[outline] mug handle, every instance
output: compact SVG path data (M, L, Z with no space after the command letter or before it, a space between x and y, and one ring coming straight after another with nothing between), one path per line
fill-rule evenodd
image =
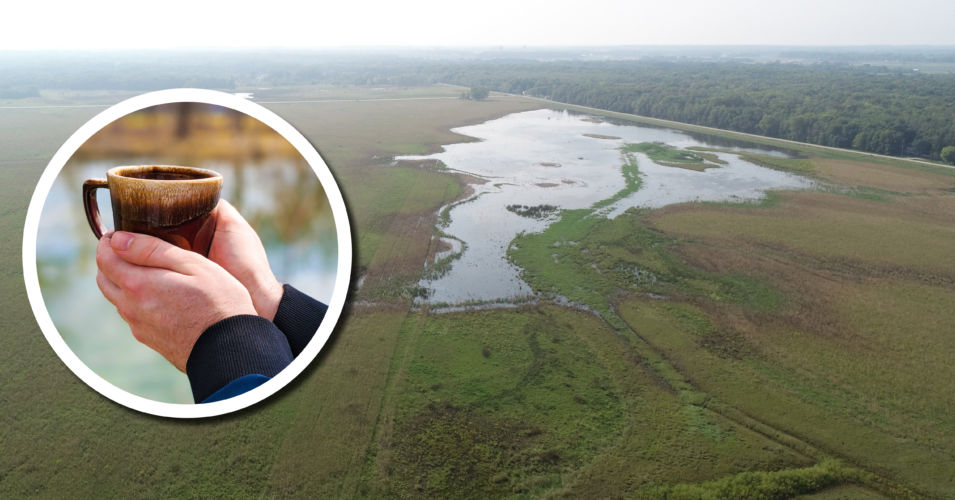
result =
M108 231L101 220L96 197L96 191L99 187L108 189L108 184L106 180L102 179L88 179L83 184L83 198L85 211L90 227L98 240Z

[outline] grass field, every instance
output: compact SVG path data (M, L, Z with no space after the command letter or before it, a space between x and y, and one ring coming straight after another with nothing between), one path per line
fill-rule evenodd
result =
M562 296L591 308L621 333L634 334L646 360L654 360L657 373L695 407L706 407L741 423L753 418L813 448L813 458L837 457L882 474L879 478L838 480L881 485L893 493L944 496L955 488L951 413L955 375L948 361L955 352L950 331L955 278L949 256L955 229L947 215L953 203L950 177L922 171L909 180L907 171L890 170L889 174L908 181L889 184L896 194L874 200L855 196L843 179L848 175L825 159L807 158L816 177L840 184L844 191L778 193L760 204L692 203L651 211L637 211L609 222L587 210L565 211L561 220L542 233L518 237L509 254L536 290ZM685 490L691 498L701 491L716 494L729 486L716 481ZM663 488L653 495L681 491ZM855 162L850 167L861 170L866 164ZM877 173L891 168L874 164Z
M508 254L545 300L512 308L439 314L411 308L412 289L429 255L438 207L463 195L461 179L432 166L389 166L394 155L435 151L442 144L467 139L447 129L541 106L541 101L494 95L485 103L446 98L461 92L453 87L380 89L300 87L255 94L263 100L322 101L268 105L306 135L325 157L344 191L353 224L357 266L365 278L335 335L311 368L274 398L234 415L193 423L143 416L109 402L76 379L52 352L35 325L23 289L19 242L27 203L45 162L64 139L98 109L0 110L0 226L7 235L0 250L4 346L0 377L0 496L65 496L286 497L515 497L789 498L951 497L955 487L955 372L952 367L955 278L954 176L942 168L805 149L802 158L769 166L808 173L825 185L825 190L775 193L759 204L694 203L629 213L609 221L598 214L607 203L565 212L545 232L518 237ZM626 194L640 188L639 165L631 156L622 167ZM547 297L568 298L576 307L555 305ZM332 101L369 98L414 100Z

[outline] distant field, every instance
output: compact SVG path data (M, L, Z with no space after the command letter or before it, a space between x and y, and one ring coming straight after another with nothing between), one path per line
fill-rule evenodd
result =
M411 308L412 293L430 252L436 209L463 194L462 182L453 175L425 166L390 166L393 155L430 152L452 141L469 140L447 129L545 105L538 100L493 95L487 102L416 98L458 96L457 88L359 88L299 87L256 91L256 99L275 101L412 97L416 100L343 101L268 105L309 137L332 168L349 204L356 245L356 266L365 279L332 340L313 367L274 398L237 415L194 423L143 416L112 404L75 379L49 348L32 319L23 289L19 251L26 205L40 171L57 146L97 109L0 110L0 228L9 235L1 250L5 345L0 383L4 411L0 416L0 491L3 496L92 496L107 490L119 496L333 497L510 496L697 498L708 496L786 498L803 493L815 498L947 497L955 490L955 373L950 362L955 352L950 326L954 321L955 178L942 168L800 148L805 158L767 165L810 174L824 186L818 191L776 193L758 204L690 204L632 212L611 221L593 215L602 205L563 213L544 233L521 236L509 256L536 290L568 297L579 309L542 302L514 308L440 314ZM628 191L639 188L638 162L622 165Z
M45 166L56 151L69 136L84 123L105 108L45 108L41 109L0 109L0 167L24 163L36 163ZM32 195L33 181L29 187ZM40 172L36 172L35 177L39 177ZM44 133L37 133L38 129Z
M289 100L350 100L395 99L425 99L458 98L463 91L461 87L448 85L424 86L353 86L331 85L303 85L301 86L286 86L274 88L263 88L257 87L237 88L236 91L254 93L254 100L266 102Z

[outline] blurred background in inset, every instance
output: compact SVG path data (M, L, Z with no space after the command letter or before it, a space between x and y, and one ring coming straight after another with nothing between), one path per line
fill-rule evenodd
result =
M271 267L277 278L327 303L334 287L338 260L336 229L325 191L308 163L292 145L270 127L256 119L232 109L201 103L173 103L146 108L118 119L90 138L69 160L52 187L41 215L37 245L37 265L43 298L55 326L71 349L90 369L121 389L153 400L174 403L192 403L188 379L154 351L135 341L127 325L96 287L95 239L85 218L81 194L82 181L91 178L104 178L107 170L118 165L166 164L202 167L220 172L224 178L221 197L231 202L256 230L265 245ZM98 204L107 227L112 227L112 214L108 191L98 190Z

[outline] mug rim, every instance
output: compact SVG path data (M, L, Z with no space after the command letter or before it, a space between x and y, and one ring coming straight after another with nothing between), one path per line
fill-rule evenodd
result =
M142 165L126 165L111 167L107 172L107 177L118 177L134 181L139 181L147 183L200 183L220 180L224 179L219 172L203 168L177 165L140 164ZM118 173L124 169L142 169L145 168L176 169L183 169L192 171L206 175L206 177L191 179L149 179L137 177L131 177Z

